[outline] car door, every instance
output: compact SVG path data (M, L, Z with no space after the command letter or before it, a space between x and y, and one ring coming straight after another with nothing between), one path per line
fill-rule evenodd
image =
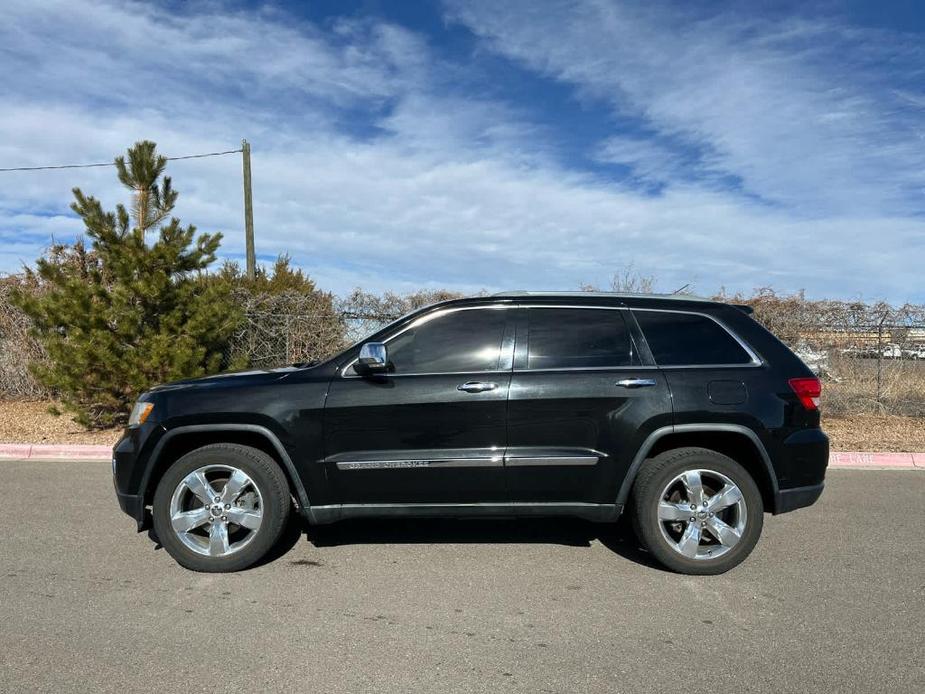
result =
M422 316L383 340L388 350L389 373L362 377L349 365L332 381L324 413L326 471L338 501L345 504L419 503L434 504L506 501L502 460L506 443L506 407L513 356L513 325L509 323L506 305L479 305L438 309Z
M539 305L522 308L517 321L515 365L509 395L506 473L512 501L524 502L614 503L619 486L644 438L655 428L671 424L671 405L667 381L648 355L640 356L635 323L627 311L616 307Z

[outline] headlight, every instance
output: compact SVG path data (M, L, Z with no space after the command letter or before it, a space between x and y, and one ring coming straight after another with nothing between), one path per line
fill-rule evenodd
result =
M155 405L151 402L139 401L135 403L129 418L128 425L130 427L139 425L145 422L153 410Z

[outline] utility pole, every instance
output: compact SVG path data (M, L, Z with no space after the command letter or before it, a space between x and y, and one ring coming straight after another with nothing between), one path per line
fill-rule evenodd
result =
M255 256L252 199L251 175L250 146L246 140L242 140L243 170L244 200L245 233L246 241L246 276L248 280L255 280Z

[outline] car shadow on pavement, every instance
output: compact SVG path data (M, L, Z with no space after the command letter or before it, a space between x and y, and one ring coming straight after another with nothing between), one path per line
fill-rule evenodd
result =
M279 540L265 556L249 568L253 569L279 560L291 551L303 537L316 548L366 544L553 544L575 547L590 547L595 540L618 556L638 564L666 572L639 543L629 523L623 517L615 523L594 523L574 518L453 519L449 518L353 519L327 525L311 526L300 516L292 513ZM147 533L158 551L162 548L152 527Z
M398 519L351 519L328 525L310 526L300 520L299 524L308 542L318 548L346 545L374 544L553 544L574 547L590 547L595 540L618 556L648 567L664 570L639 544L629 524L622 520L616 523L600 524L573 518L530 518L496 519L402 518ZM284 538L277 548L277 557L287 553L298 540L297 536L294 541Z

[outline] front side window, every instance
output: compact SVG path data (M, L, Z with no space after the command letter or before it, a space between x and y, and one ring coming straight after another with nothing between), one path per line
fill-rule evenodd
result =
M715 321L703 315L684 313L634 310L634 315L644 335L656 362L660 366L717 365L734 365L751 363L752 358L730 333Z
M450 311L425 321L401 333L387 342L388 356L396 374L474 372L497 370L499 367L507 310L486 308Z
M528 369L599 368L629 366L635 363L631 340L621 310L598 309L542 308L529 308L528 313Z

